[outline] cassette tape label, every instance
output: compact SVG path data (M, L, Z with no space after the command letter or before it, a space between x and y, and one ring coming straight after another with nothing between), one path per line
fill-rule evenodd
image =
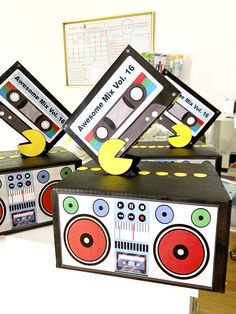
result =
M163 86L143 67L131 56L129 56L114 73L106 83L100 90L75 121L71 124L70 129L97 155L98 151L105 140L115 137L118 138L149 105L158 94L163 90Z
M189 126L192 131L193 135L197 135L199 133L206 123L210 121L215 114L215 112L211 110L196 98L187 91L177 84L170 78L166 77L168 80L180 90L181 94L176 103L176 107L170 109L164 114L168 117L172 116L173 121L177 123L179 123L178 117L182 117L186 114L187 110L195 115L195 122L193 118L193 123L190 122L191 116L189 119Z
M69 118L65 114L50 101L47 96L42 93L20 70L16 70L7 80L7 81L1 84L0 90L0 94L6 99L9 92L13 90L18 90L34 104L35 102L38 108L44 113L46 113L51 118L53 122L58 124L61 127L65 122Z
M122 156L129 148L158 118L175 100L180 93L178 89L153 67L136 51L129 45L125 49L98 82L71 116L64 125L63 128L94 160L98 161L98 155L101 145L107 140L114 138L124 140L126 144L120 153Z
M205 99L176 77L171 73L168 70L164 69L162 73L167 80L181 92L179 96L174 103L167 107L158 118L158 122L172 132L173 132L173 126L176 124L183 124L187 125L190 129L192 134L192 138L189 145L193 145L207 130L220 114L220 111L211 104Z
M0 78L0 117L13 128L20 133L28 129L39 130L44 136L47 144L46 145L45 151L48 151L63 134L62 127L69 117L70 114L68 110L61 105L31 74L17 61L13 66L8 69Z

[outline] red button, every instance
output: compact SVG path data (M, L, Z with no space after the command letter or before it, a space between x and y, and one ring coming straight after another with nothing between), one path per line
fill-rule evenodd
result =
M142 222L144 222L146 219L145 215L139 215L139 220Z

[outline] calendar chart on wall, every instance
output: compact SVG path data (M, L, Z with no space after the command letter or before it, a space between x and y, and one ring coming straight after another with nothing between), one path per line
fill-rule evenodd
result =
M63 23L65 56L66 74L66 83L68 86L93 85L98 81L128 44L130 45L140 53L153 50L154 42L154 12L147 12L137 14L108 17L90 20Z

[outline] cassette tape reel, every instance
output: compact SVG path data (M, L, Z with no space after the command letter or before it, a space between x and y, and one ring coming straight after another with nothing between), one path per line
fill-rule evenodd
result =
M8 69L0 78L0 118L21 134L28 129L32 129L40 131L44 135L46 142L46 151L48 151L61 137L64 133L62 126L68 118L70 114L67 109L62 106L45 88L17 61L13 66Z
M126 144L121 152L122 156L128 149L146 130L176 98L179 94L178 89L173 85L161 74L156 70L130 46L126 48L106 73L95 86L89 94L64 125L63 128L94 160L98 160L98 153L103 142L111 138L125 139Z
M192 133L192 139L189 145L193 145L206 131L216 119L220 115L220 111L213 106L194 91L171 73L164 69L162 73L181 93L174 104L170 105L158 118L158 122L169 130L174 132L172 128L175 124L182 123L186 125L191 129Z

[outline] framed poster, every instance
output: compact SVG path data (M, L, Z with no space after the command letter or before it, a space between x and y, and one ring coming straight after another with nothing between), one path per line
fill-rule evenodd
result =
M66 73L66 86L84 86L95 85L96 83L125 48L129 44L140 53L147 51L152 51L154 47L154 12L146 12L137 14L117 16L63 23L65 57Z

